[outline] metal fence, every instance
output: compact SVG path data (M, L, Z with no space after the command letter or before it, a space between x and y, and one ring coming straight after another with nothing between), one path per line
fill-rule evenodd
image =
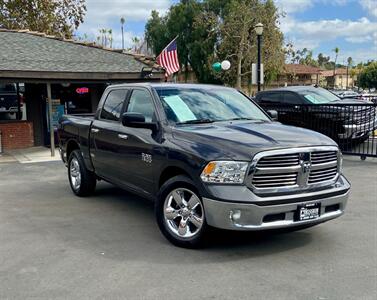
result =
M360 101L360 104L349 104L345 101L344 103L330 104L281 105L279 104L263 105L264 110L276 110L278 113L278 121L284 124L307 128L324 134L336 141L344 154L360 156L363 160L367 157L377 157L377 116L376 111L377 107L377 103L368 103Z

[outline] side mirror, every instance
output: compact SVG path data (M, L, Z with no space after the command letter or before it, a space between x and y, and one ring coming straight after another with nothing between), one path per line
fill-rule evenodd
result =
M139 113L124 113L122 116L122 122L123 126L125 126L135 128L144 128L151 129L153 133L157 131L158 129L158 124L153 122L145 122L145 116Z
M267 113L271 118L273 121L277 121L278 119L278 112L275 110L268 110Z

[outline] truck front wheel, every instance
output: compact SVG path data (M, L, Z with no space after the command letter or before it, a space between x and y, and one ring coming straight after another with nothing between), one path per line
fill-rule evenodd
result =
M199 194L193 183L188 177L180 175L172 178L163 184L160 190L156 204L155 210L157 222L160 229L163 234L170 242L179 247L192 248L197 248L202 246L208 225L206 224L204 207Z
M87 169L84 162L83 158L79 150L74 150L71 154L68 161L68 174L70 185L72 190L76 195L81 197L90 195L94 192L96 185L96 179L95 174Z

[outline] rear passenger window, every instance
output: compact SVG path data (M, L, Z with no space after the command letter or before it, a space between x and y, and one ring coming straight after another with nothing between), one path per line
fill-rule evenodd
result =
M100 118L108 120L117 121L120 119L120 115L122 110L122 107L126 97L127 90L112 90L108 95L102 108Z

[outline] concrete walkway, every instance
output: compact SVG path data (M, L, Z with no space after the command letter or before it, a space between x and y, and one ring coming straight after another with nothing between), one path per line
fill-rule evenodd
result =
M33 147L31 148L7 151L6 155L8 156L21 163L35 163L40 162L59 161L60 159L59 151L56 149L54 157L51 157L51 153L49 148L43 147ZM1 158L0 162L2 162Z

